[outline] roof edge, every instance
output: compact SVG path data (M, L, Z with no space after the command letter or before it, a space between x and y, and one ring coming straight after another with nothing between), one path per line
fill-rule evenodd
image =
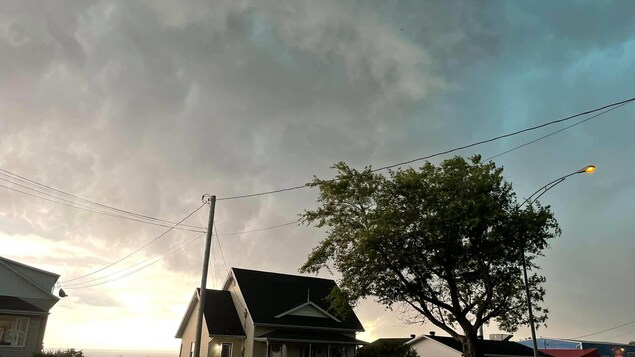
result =
M307 306L311 306L327 316L328 317L339 323L343 321L338 319L327 311L311 301L307 301L293 308L275 316L273 317L275 318L279 318L293 313L294 312Z
M184 331L191 316L199 300L199 288L196 288L189 303L185 313L183 317L175 335L175 338L182 338Z
M56 296L49 291L45 289L41 286L20 272L16 270L7 263L7 261L14 262L14 261L0 256L0 264L4 265L4 266L12 271L16 274L21 277L34 286L38 289L42 291L50 297L54 298L56 303L61 299ZM31 267L27 265L15 262L16 263L20 265L30 269L39 270L39 269ZM59 275L53 275L59 278ZM46 272L52 274L54 273Z
M35 267L16 261L5 257L0 256L0 260L4 260L26 268L30 269L53 276L58 278L61 276L58 274Z

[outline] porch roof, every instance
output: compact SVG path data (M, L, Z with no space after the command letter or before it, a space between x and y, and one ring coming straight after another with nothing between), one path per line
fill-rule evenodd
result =
M285 342L308 343L357 345L364 345L368 343L355 338L336 333L328 333L304 331L291 331L277 330L272 332L271 332L255 338L256 341L265 342Z

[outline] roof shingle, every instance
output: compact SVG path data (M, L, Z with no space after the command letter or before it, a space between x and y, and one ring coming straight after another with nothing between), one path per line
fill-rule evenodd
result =
M333 280L327 279L258 271L236 268L231 268L252 318L255 324L313 327L331 328L347 330L363 331L363 327L351 308L344 317L337 316L340 321L325 317L299 316L289 314L279 317L275 317L294 308L295 308L309 300L325 311L331 311L330 304L326 299L331 290L337 286Z

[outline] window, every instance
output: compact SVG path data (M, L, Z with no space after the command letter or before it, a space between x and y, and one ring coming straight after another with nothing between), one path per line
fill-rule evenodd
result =
M232 355L232 350L233 344L231 343L222 343L221 348L221 357L231 357Z
M270 357L287 357L287 348L286 344L272 344L270 349L271 351Z
M195 343L196 342L191 342L190 346L190 350L189 357L194 357Z
M29 318L9 315L0 315L0 346L21 347L25 347L28 333Z

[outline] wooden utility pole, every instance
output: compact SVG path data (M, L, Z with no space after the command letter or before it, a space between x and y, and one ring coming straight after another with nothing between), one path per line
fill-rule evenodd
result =
M193 357L200 357L200 351L202 335L202 327L203 315L205 307L206 289L207 279L209 267L209 260L211 248L212 233L214 224L214 216L216 199L216 195L203 195L203 201L209 200L210 206L209 218L206 239L205 251L204 256L200 290L199 297L199 307L197 319L197 323L195 343Z

